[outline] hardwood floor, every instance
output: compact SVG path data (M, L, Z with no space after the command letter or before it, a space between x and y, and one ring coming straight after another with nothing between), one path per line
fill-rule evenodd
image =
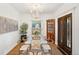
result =
M24 44L20 43L10 51L7 55L19 55L19 51L20 47ZM51 55L64 55L58 50L56 45L49 42L50 47L54 48L52 49L52 53L54 54Z
M19 44L10 51L7 55L19 55L19 50L22 45L20 42Z
M56 45L51 43L50 41L49 43L50 47L52 47L52 55L63 55L61 52L61 50L60 52Z

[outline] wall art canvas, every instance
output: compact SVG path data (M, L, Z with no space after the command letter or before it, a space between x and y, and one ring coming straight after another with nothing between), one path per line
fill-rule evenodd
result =
M18 22L12 19L5 17L0 16L0 34L1 34L14 31L18 30Z
M39 20L32 20L32 35L40 35L41 33L41 21Z

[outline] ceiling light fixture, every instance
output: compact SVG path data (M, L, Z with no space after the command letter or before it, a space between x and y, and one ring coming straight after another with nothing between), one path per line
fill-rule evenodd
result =
M31 8L30 9L32 16L36 19L40 18L39 17L39 13L40 15L41 9L40 11L41 7L40 4L31 4Z

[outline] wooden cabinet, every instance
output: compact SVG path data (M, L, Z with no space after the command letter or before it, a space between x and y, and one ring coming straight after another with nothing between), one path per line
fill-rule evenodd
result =
M47 22L47 39L50 43L51 42L55 43L55 20L53 19L48 19Z
M72 54L72 14L67 14L69 15L66 15L62 17L61 16L58 20L58 48L63 52L65 53L63 54Z

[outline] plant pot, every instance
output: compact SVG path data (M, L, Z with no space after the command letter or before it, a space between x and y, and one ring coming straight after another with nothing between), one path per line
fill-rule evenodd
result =
M27 39L27 35L21 35L21 42L23 42Z

